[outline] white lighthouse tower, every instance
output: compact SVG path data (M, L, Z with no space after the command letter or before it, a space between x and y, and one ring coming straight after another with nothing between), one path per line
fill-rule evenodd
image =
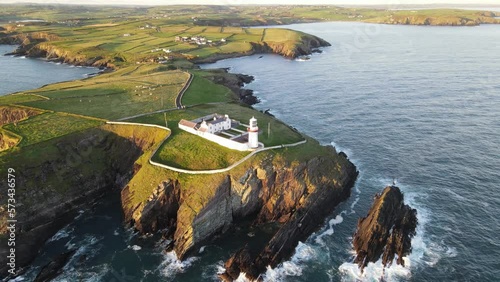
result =
M257 119L254 118L256 117L252 117L250 120L249 124L250 126L248 129L248 146L251 150L252 149L258 148L259 145L258 140L258 132L259 130L257 124Z

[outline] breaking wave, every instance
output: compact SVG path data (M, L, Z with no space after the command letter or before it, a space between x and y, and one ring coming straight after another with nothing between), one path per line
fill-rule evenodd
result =
M280 264L277 268L273 269L270 267L268 267L266 272L263 276L263 280L271 282L279 281L283 281L284 277L292 277L301 276L303 270L304 262L316 259L318 256L318 251L314 249L311 245L305 243L299 242L294 254L291 259Z
M49 239L48 242L58 241L58 240L69 237L74 230L74 227L72 227L68 225L60 230Z
M160 264L159 269L162 276L168 278L173 278L176 274L180 273L184 273L191 265L199 259L199 257L191 257L181 262L177 257L174 251L172 251L165 254L163 262Z

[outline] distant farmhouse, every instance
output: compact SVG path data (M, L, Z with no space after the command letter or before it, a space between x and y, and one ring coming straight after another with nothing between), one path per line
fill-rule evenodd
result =
M190 37L186 36L180 37L182 36L176 36L175 39L176 42L185 42L190 44L201 45L217 46L227 42L228 41L224 38L220 39L220 41L216 41L210 40L205 37L201 36L196 36Z
M199 136L223 146L234 150L243 151L256 150L259 146L263 147L263 144L258 142L258 136L259 130L257 124L257 120L253 116L249 121L249 125L241 124L239 121L230 119L228 115L220 115L216 113L190 121L182 119L178 124L179 128L188 132ZM237 128L246 127L246 131Z

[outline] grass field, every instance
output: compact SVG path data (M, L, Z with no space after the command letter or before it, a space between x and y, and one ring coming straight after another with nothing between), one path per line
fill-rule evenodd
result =
M9 124L4 126L3 128L23 137L19 145L20 146L26 146L45 141L71 133L83 130L103 124L103 122L96 120L83 118L61 113L46 113L29 118L16 124Z
M205 103L222 102L231 101L235 99L234 95L231 90L226 87L215 83L203 77L203 73L197 72L193 72L194 76L193 80L190 86L183 96L182 101L183 105L192 105Z
M180 71L161 71L158 67L144 66L136 67L132 66L120 70L116 73L105 74L94 78L50 85L36 90L24 92L28 95L5 96L5 103L11 103L16 102L27 106L60 112L72 113L106 119L117 119L138 114L146 113L175 107L175 99L189 77L187 73ZM42 96L48 98L43 100Z
M250 152L241 152L229 149L195 135L186 132L180 129L176 126L171 126L172 133L168 140L161 146L157 153L153 158L154 161L179 168L194 170L204 170L226 168L239 160Z

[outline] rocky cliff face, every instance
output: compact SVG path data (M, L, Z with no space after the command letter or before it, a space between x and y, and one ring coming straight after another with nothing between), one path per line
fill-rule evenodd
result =
M254 80L253 76L242 74L238 74L228 73L229 69L210 69L205 71L211 74L203 77L210 80L215 83L223 85L229 88L236 94L240 101L248 105L253 105L258 103L259 99L253 95L253 90L241 88L246 84L250 83Z
M42 32L32 32L34 33L17 34L0 37L0 44L16 44L20 45L17 50L12 53L12 55L16 55L39 58L45 58L52 61L56 61L79 66L90 66L106 68L114 68L113 59L111 58L106 58L102 56L93 57L89 57L63 49L51 44L51 41L60 40L58 36Z
M348 197L357 175L356 167L342 155L337 155L332 147L329 154L325 156L319 156L303 162L275 161L273 154L269 154L257 163L253 163L243 170L232 171L228 174L215 176L196 189L213 191L203 198L193 195L193 191L182 187L184 182L172 179L161 184L146 202L135 206L129 204L132 196L128 188L122 190L122 203L127 221L131 223L141 232L149 232L169 228L176 228L171 231L174 250L179 258L183 259L218 234L223 233L236 222L244 218L253 218L255 224L277 222L284 223L264 249L258 251L251 255L240 251L239 256L246 258L243 263L231 265L232 273L239 272L243 267L249 278L255 278L264 271L267 265L275 266L284 259L290 257L299 241L308 237L324 220L337 204ZM201 204L200 209L194 207ZM250 271L245 268L251 266Z
M311 35L303 35L300 40L300 43L291 45L285 42L266 42L252 43L254 49L257 50L257 53L273 53L281 55L287 58L296 58L303 55L308 55L312 54L313 50L317 48L322 47L330 46L330 44L324 40L318 37Z
M455 16L449 17L428 17L421 15L407 17L405 16L397 16L391 17L383 22L381 22L387 24L410 25L420 25L443 26L476 26L482 24L496 24L500 23L500 20L495 18L494 14L485 14L479 15L474 18L468 18Z
M18 222L16 229L16 264L18 268L29 264L37 254L40 247L61 228L72 220L77 215L79 210L89 208L98 201L101 196L115 188L122 188L132 176L134 162L153 142L146 140L149 136L145 134L141 137L140 132L135 132L126 138L107 130L99 129L92 129L84 132L63 137L36 148L40 152L51 152L41 159L27 147L8 155L0 157L1 166L0 171L3 175L8 174L4 171L9 167L15 168L17 181L16 200L17 211L16 218ZM7 275L6 259L8 251L6 239L7 229L7 209L3 204L0 208L0 275ZM0 182L0 191L7 191L7 182Z
M41 111L32 109L31 108L9 107L0 107L0 126L11 123L16 123L23 120L41 113Z
M404 204L404 197L398 187L394 186L388 186L383 190L382 194L377 194L367 216L359 220L356 232L354 236L353 243L357 254L355 260L361 269L367 266L369 262L377 262L382 256L382 262L384 266L390 266L397 254L397 264L404 265L403 257L408 255L411 251L411 239L416 234L417 218L417 211L409 206Z

